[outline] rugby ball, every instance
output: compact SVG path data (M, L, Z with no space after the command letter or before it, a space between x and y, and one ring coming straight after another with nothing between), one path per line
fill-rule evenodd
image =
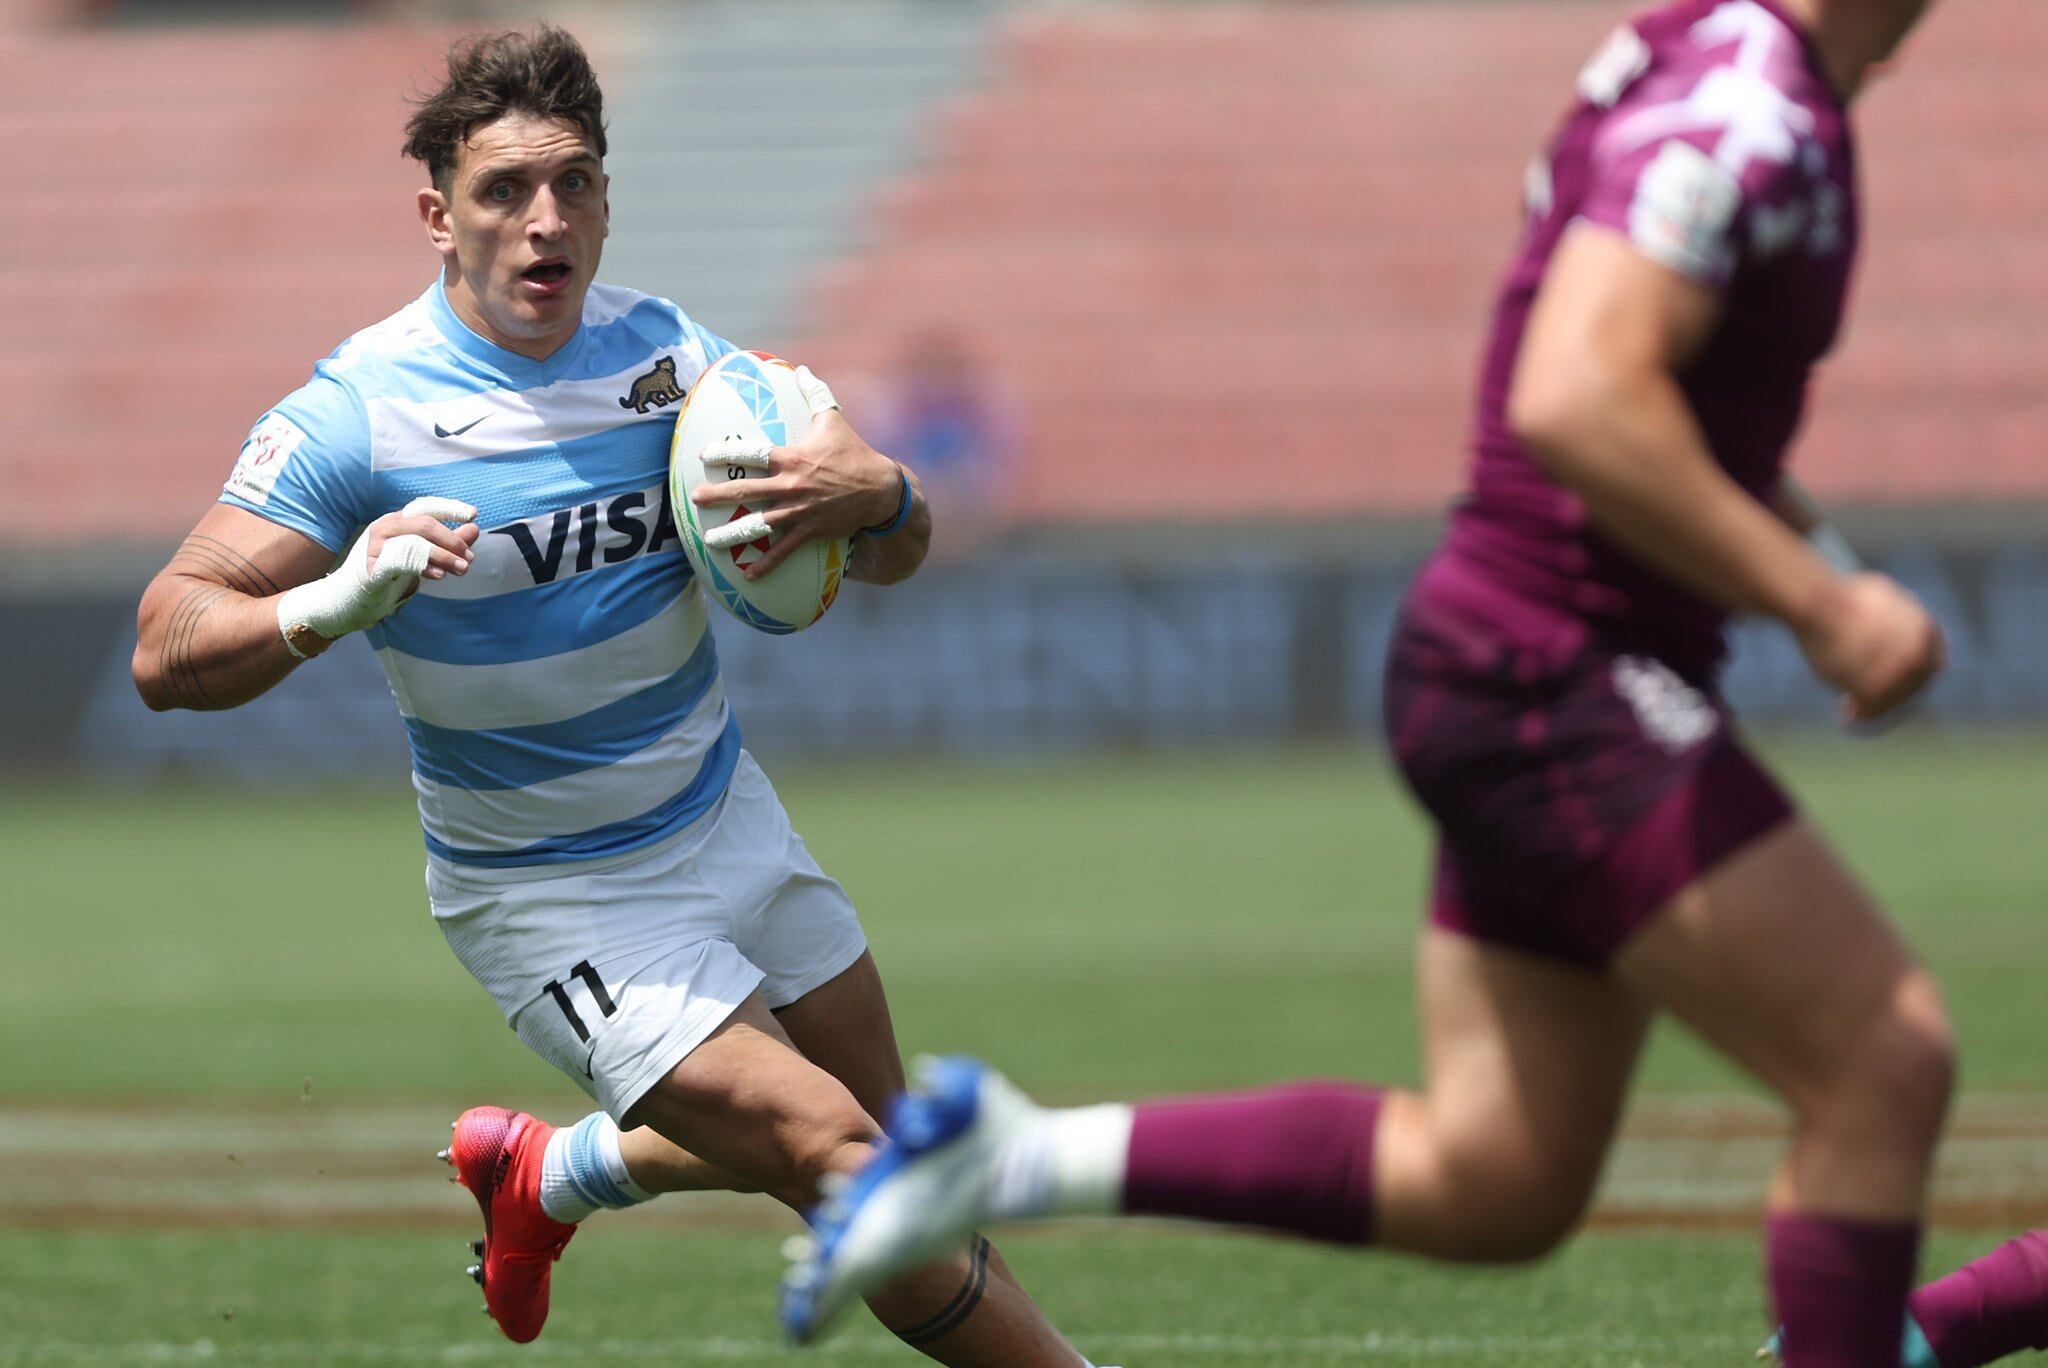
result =
M707 468L702 456L712 444L729 438L762 439L781 447L800 441L809 429L812 415L790 364L763 351L736 351L719 358L696 379L678 415L671 447L669 480L672 508L688 559L710 596L748 626L773 634L790 634L814 623L834 602L851 553L850 539L815 539L802 545L767 575L751 581L742 573L772 545L768 537L719 550L705 545L704 532L771 507L763 501L697 506L689 496L700 484L766 478L768 472L736 465Z

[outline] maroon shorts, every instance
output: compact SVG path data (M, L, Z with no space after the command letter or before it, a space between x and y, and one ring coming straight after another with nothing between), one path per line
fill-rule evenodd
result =
M1482 617L1425 593L1410 596L1391 644L1385 700L1388 737L1397 764L1440 832L1431 918L1434 924L1484 941L1599 969L1678 892L1741 847L1786 821L1793 809L1780 788L1739 744L1721 700L1652 657L1620 653L1588 643L1547 650L1515 646Z

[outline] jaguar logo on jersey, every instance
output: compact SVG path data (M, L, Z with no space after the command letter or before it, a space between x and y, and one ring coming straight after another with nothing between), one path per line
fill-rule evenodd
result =
M658 488L624 493L605 500L588 502L489 530L488 536L509 539L535 585L551 584L566 576L587 572L601 565L615 565L641 555L682 549L664 484Z
M644 414L650 406L658 408L683 399L685 391L678 381L675 359L665 356L658 359L650 371L634 379L628 394L618 400L620 406Z

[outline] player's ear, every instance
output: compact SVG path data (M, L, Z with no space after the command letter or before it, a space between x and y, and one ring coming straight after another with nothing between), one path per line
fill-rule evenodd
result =
M608 174L602 177L601 185L603 196L602 202L604 235L608 237L610 212L609 199L609 188L610 178Z
M447 198L440 190L430 185L418 191L416 200L417 210L431 244L445 256L454 251L453 235L450 223Z

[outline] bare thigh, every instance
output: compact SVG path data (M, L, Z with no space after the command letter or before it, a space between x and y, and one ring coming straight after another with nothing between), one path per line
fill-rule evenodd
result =
M799 1052L756 991L718 1029L677 1065L634 1106L627 1124L648 1127L692 1155L799 1209L815 1200L819 1178L851 1167L879 1133L879 1127L842 1082Z
M1778 1203L1872 1218L1894 1218L1917 1210L1927 1156L1938 1134L1952 1079L1951 1034L1938 990L1872 899L1809 826L1794 819L1739 851L1679 894L1616 958L1615 972L1635 993L1673 1015L1784 1098L1822 1142L1797 1148L1773 1198Z
M893 1023L879 973L870 953L865 953L846 971L775 1014L787 1037L807 1058L839 1080L872 1117L881 1118L889 1101L904 1089L905 1077Z
M1421 1000L1427 1091L1389 1096L1380 1124L1376 1160L1380 1239L1391 1247L1452 1259L1505 1260L1532 1257L1549 1249L1576 1224L1592 1194L1618 1121L1646 1025L1646 1011L1623 987L1595 972L1431 928L1421 947Z

